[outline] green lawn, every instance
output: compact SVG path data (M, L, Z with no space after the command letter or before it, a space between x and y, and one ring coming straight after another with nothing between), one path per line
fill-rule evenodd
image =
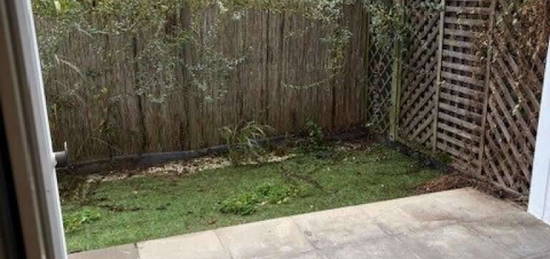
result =
M235 166L205 171L189 176L142 177L101 183L88 198L85 206L79 201L63 200L63 210L69 250L73 252L93 249L199 231L272 218L402 197L414 194L415 187L438 176L438 171L422 167L420 163L390 148L375 144L369 151L358 150L334 152L297 152L297 156L287 161L256 166Z

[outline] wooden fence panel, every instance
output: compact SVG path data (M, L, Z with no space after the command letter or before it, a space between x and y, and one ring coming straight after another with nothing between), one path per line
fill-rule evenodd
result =
M479 151L482 140L483 111L486 85L483 60L485 60L477 37L480 32L486 31L489 24L489 16L491 12L491 2L482 0L446 0L444 16L442 56L439 98L438 99L436 139L435 148L436 152L445 152L451 155L454 161L454 166L459 169L472 172L477 172L481 161L478 159Z
M444 10L439 16L426 12L426 5L420 5L420 1L408 0L411 23L414 27L412 48L405 67L401 96L399 129L401 141L434 154L445 153L453 159L453 166L462 172L486 179L503 188L525 195L529 190L545 61L550 24L550 1L539 1L525 2L527 10L519 11L519 2L511 3L505 0L442 0Z
M409 21L413 28L411 44L407 47L403 70L403 85L401 89L399 123L398 135L400 139L416 146L426 149L431 148L434 134L433 129L433 125L435 117L435 99L437 87L437 80L438 55L440 32L439 28L440 18L440 14L422 7L424 1L407 1L407 6L410 10ZM442 3L438 0L428 1L433 4L437 4Z
M498 21L495 25L495 34L499 36L492 41L493 54L490 60L489 70L490 74L489 80L490 90L488 102L487 127L484 133L486 144L483 149L484 161L482 174L486 177L499 185L524 194L528 194L529 190L540 104L545 57L549 26L548 9L550 5L547 1L541 1L538 10L546 13L545 17L536 16L533 12L528 16L539 17L535 20L525 16L518 18L517 10L509 10L510 2L503 0L497 0L496 11ZM524 34L533 29L535 24L542 24L541 30L533 34L542 38L539 45L529 47L527 42L517 42L526 40Z

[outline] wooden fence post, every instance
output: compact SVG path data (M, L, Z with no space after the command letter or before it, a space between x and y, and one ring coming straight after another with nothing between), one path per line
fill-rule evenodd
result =
M390 113L390 140L394 141L398 140L399 115L400 113L400 101L402 78L402 54L401 56L402 49L401 42L394 39L394 43L392 77L391 101L392 107ZM404 5L404 0L396 0L396 3L400 5ZM405 17L401 17L401 19L405 19Z
M444 35L445 14L446 8L446 0L441 0L442 10L440 11L439 28L438 48L437 57L438 61L436 73L437 73L436 80L436 92L434 96L434 114L433 129L432 152L436 153L437 147L437 131L438 125L439 105L439 101L441 86L443 82L441 81L443 49Z
M391 99L392 108L390 114L390 139L393 141L397 140L397 136L399 116L400 93L401 77L401 45L398 41L395 45L393 53L394 57L393 63Z
M496 7L496 0L492 0L490 8L491 11L489 19L488 32L488 45L486 61L485 76L485 85L483 100L483 111L481 119L482 119L479 153L478 155L479 165L480 165L477 172L478 176L481 176L483 172L483 165L482 161L484 154L485 145L486 139L487 115L488 111L490 91L490 79L492 52L493 42L492 31L495 25Z
M365 78L364 82L365 88L362 92L363 96L362 96L361 100L364 106L365 112L363 120L368 122L371 118L370 117L369 105L370 106L369 102L371 101L368 95L370 89L369 89L371 85L369 80L371 71L370 70L370 60L371 34L371 23L370 25L371 19L370 12L367 11L367 17L365 20L367 31L366 29L367 36L366 34L365 47L365 68L364 70L367 76L363 78Z

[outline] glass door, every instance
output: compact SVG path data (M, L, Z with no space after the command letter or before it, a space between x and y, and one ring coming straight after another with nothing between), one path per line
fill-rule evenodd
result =
M5 127L6 142L13 178L13 185L21 222L21 229L25 252L27 258L66 258L66 252L55 168L55 155L52 148L37 45L30 0L5 0L0 2L0 104Z

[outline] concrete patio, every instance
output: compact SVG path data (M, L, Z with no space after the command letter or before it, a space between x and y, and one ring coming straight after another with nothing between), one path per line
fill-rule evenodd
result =
M293 216L156 240L142 242L101 250L85 252L71 255L70 259L126 259L217 258L474 258L478 259L487 258L518 258L535 259L550 258L550 227L537 220L513 204L493 198L472 189L456 190L376 203Z

